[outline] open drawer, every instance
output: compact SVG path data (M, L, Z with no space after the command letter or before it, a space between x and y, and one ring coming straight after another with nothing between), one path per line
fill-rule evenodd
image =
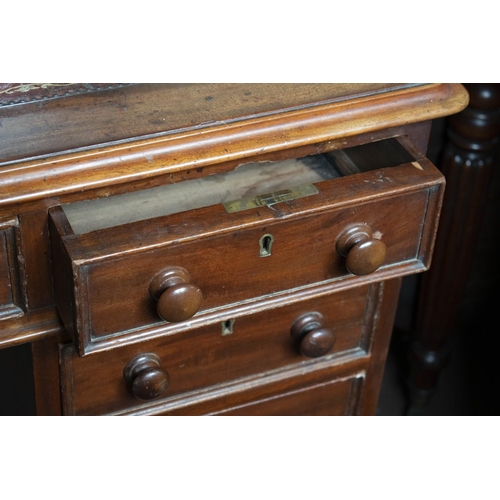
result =
M429 160L413 152L403 139L391 139L342 150L283 162L245 164L231 172L127 194L55 207L50 210L50 225L56 305L80 355L217 323L229 315L268 309L296 294L322 287L342 289L422 271L429 266L444 188L444 178Z

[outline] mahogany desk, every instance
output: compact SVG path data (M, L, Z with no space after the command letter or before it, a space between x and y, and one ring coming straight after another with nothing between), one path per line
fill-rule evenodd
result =
M444 177L425 156L432 119L460 112L468 103L468 94L460 84L146 84L46 86L0 87L11 101L0 107L1 124L0 155L0 344L3 348L31 342L37 407L39 415L371 415L375 412L402 276L425 271L430 264L444 190Z

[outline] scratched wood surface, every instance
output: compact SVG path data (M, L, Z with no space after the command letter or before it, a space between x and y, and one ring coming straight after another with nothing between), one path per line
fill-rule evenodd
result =
M134 138L190 128L203 128L218 123L226 123L238 119L326 102L338 101L356 95L360 96L415 86L408 84L313 84L205 84L176 83L170 84L138 84L105 90L95 87L96 91L82 95L68 95L62 99L54 99L1 107L2 131L0 138L0 163L25 158L114 142ZM3 93L5 98L22 100L23 94L36 93L37 97L43 98L43 91L48 95L71 90L72 86L55 87L50 84L44 89L26 84L27 93L20 92L18 88L4 83ZM75 90L81 94L82 90L77 86Z
M373 414L397 302L398 278L406 273L424 270L430 261L443 186L440 174L423 158L430 129L430 120L458 112L466 106L469 97L460 84L374 84L265 84L221 85L206 84L140 85L77 96L2 107L1 113L0 218L19 221L12 231L16 252L12 263L18 273L24 316L2 320L4 345L45 338L44 348L34 349L37 398L42 413L61 412L56 393L67 368L59 368L57 345L64 330L57 322L53 289L58 289L58 308L69 317L69 330L76 310L80 324L96 323L103 330L119 326L120 333L101 337L109 343L79 360L84 361L108 351L158 345L164 339L211 327L222 320L220 311L242 318L262 314L261 324L278 309L300 302L377 283L385 288L382 308L365 318L375 326L373 349L361 359L347 354L346 363L321 371L322 361L292 368L270 367L271 372L252 373L253 381L228 387L229 382L213 381L223 386L216 397L198 394L190 407L186 393L178 393L177 407L143 408L157 414L173 412L216 413L251 404L257 412L300 412L301 401L312 403L310 393L327 397L333 380L350 379L363 371L363 389L353 398L351 389L331 392L339 399L310 411ZM72 235L63 226L49 227L48 211L65 204L96 199L228 172L247 162L288 160L308 155L326 153L393 137L406 138L421 152L412 160L385 173L377 170L321 182L333 185L318 195L287 202L279 210L268 209L228 214L220 204L203 207L181 212ZM135 285L170 257L183 258L197 282L209 290L207 302L213 306L174 330L160 320L146 327L142 322L144 310L155 311L149 294ZM343 223L359 222L358 216L376 224L384 219L378 231L388 244L390 264L369 277L334 274L324 282L325 262ZM285 245L276 244L273 256L261 259L244 253L255 244L257 230L273 225ZM72 289L73 265L92 267L91 290L79 289L76 302ZM270 355L263 340L261 350L248 353L248 360ZM259 275L254 260L264 262L282 254ZM241 257L227 251L233 241L241 242ZM127 257L140 255L138 266L127 264ZM55 271L66 258L62 280ZM170 249L190 246L184 256ZM196 343L185 342L186 353L196 349ZM245 357L245 344L234 348ZM105 368L98 367L95 375L105 376ZM120 413L133 412L133 408L121 408ZM91 405L92 396L80 404ZM223 285L233 291L225 295Z
M144 180L153 182L183 173L200 172L200 176L212 173L218 168L228 170L261 156L279 154L302 147L339 149L359 135L365 143L376 140L377 135L390 128L405 127L387 132L390 136L407 134L410 125L460 111L468 102L468 95L460 84L433 84L395 87L389 84L369 91L369 86L360 93L357 85L307 86L307 99L296 89L287 91L277 86L262 87L260 98L247 103L240 95L243 89L220 84L212 89L221 95L215 99L215 108L195 107L196 100L168 98L169 86L159 101L173 106L186 125L172 130L172 121L166 119L159 128L165 133L144 137L134 127L134 123L141 123L141 106L132 113L133 120L122 129L123 122L111 110L125 106L118 96L80 102L81 116L73 117L65 108L65 99L51 101L60 105L54 110L56 127L53 131L46 123L47 117L36 108L32 111L20 104L9 117L2 110L2 130L0 151L7 151L0 169L0 208L77 192L82 199L87 191L106 188L112 189ZM29 141L22 139L26 133L35 141L50 141L59 155L31 160ZM102 128L111 138L118 129L122 138L130 133L134 142L117 142L99 148L93 131L99 128L99 115L103 118ZM61 133L91 141L95 148L84 151L68 153L63 142L56 139ZM155 116L157 103L149 94L153 91L148 86L141 92L133 85L151 114ZM212 84L189 87L190 92L205 94ZM9 124L21 117L23 125L8 132ZM21 150L10 156L7 150L14 145ZM234 119L228 119L224 110L234 113ZM428 135L417 139L424 146ZM249 83L246 91L253 92L254 85ZM264 112L260 110L262 105L272 109ZM203 121L205 114L215 120ZM125 92L126 88L108 92ZM14 158L24 161L8 163ZM220 108L219 99L225 102ZM148 123L155 118L149 115Z
M384 265L371 279L383 279L388 272L391 276L423 271L428 260L435 227L435 214L442 192L443 176L425 159L420 159L418 168L412 162L392 168L391 157L380 142L378 151L388 168L317 182L319 194L267 207L228 214L220 205L105 228L75 235L61 207L51 211L54 289L58 308L82 355L107 348L125 338L128 342L143 340L166 332L173 333L189 326L213 322L219 310L235 307L248 300L266 301L271 295L348 276L345 260L335 249L336 240L346 228L361 221L369 225L388 248ZM187 323L162 324L149 291L149 283L165 266L179 266L187 270L193 283L201 289L204 298L198 314ZM259 253L259 243L264 234L272 234L274 241L271 255L263 259ZM406 152L406 159L415 158Z

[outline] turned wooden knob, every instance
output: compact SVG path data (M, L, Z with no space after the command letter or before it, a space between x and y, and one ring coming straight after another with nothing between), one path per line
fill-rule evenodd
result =
M346 229L339 237L336 244L337 252L344 257L346 257L346 266L349 272L356 275L364 275L369 274L375 271L384 263L386 255L386 245L379 239L373 238L372 230L367 224L359 224Z
M324 323L324 318L319 312L312 312L300 316L293 324L291 330L291 336L295 339L300 341L300 350L303 355L313 358L319 357L327 354L332 349L335 342L335 335L332 329L322 327Z
M152 279L149 289L150 295L154 297L157 301L157 311L159 316L163 319L170 322L179 322L186 321L197 313L201 305L203 298L201 290L195 285L190 282L190 277L188 271L180 267L176 267L172 266L164 269Z
M131 383L131 390L135 397L142 400L150 400L159 397L167 390L169 382L169 374L161 368L159 357L155 354L151 353L141 354L136 356L128 362L124 369L124 378Z

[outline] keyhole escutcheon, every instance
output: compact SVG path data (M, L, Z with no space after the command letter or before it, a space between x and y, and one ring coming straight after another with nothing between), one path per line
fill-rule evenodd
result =
M259 241L260 247L260 251L259 256L262 257L266 257L271 255L272 247L274 239L274 236L270 234L266 234L261 237Z

